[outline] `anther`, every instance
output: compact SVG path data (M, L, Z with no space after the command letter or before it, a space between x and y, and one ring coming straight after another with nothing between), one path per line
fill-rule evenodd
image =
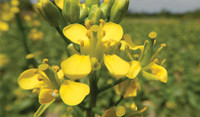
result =
M60 67L58 66L54 66L52 67L54 71L55 72L57 73L60 69Z
M38 74L37 80L40 81L44 80L43 79L42 75L40 74Z
M156 58L155 57L154 62L158 64L159 62L160 61Z
M102 36L103 38L106 34L105 30L102 30Z
M89 29L90 29L90 23L91 21L90 20L86 20L85 23L86 28Z
M98 20L100 21L100 27L104 27L105 21L102 19Z
M86 35L90 40L91 36L91 31L89 29L86 33Z
M48 61L48 59L43 59L43 64L46 64Z
M163 43L162 42L161 47L165 48L167 46L165 45L167 44Z

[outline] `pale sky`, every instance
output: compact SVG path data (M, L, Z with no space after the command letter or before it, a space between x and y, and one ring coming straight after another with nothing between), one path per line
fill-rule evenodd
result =
M163 9L165 9L171 12L176 13L181 13L189 11L194 11L192 10L200 9L200 0L130 0L130 3L129 8L130 12L140 12L145 11L143 12L153 13L161 11Z
M192 11L198 9L200 9L200 0L130 0L129 11L132 12L145 12L152 13L159 12L164 9L165 9L171 12L176 13L183 13L188 11ZM29 0L33 2L34 1L36 2L37 0ZM85 0L80 0L83 1ZM102 1L104 0L100 0Z

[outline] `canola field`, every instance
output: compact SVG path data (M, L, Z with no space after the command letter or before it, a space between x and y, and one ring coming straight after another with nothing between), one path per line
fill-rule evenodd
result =
M158 33L156 49L164 42L167 46L162 51L159 58L163 59L166 58L164 65L168 71L168 81L166 84L154 81L141 80L142 88L138 93L138 96L132 99L137 104L143 107L147 105L147 109L144 113L145 117L200 117L200 94L200 51L200 20L194 19L164 18L138 18L126 17L121 24L124 30L124 34L128 33L132 38L133 42L139 45L144 43L144 42L148 37L149 32L154 31ZM33 67L35 62L41 63L44 58L49 58L49 64L59 65L59 62L65 59L67 55L65 44L55 29L49 26L49 25L36 15L26 15L28 14L23 15L22 22L15 20L9 22L9 30L5 32L0 32L0 111L0 117L31 117L39 106L38 100L37 96L33 95L31 91L25 91L19 88L17 83L17 79L22 71L30 67L26 64L31 62ZM45 117L61 116L66 110L66 106L62 103L57 102L57 104L53 104L45 113ZM23 44L26 42L28 43L28 48ZM23 22L23 27L18 26ZM26 38L23 38L25 34ZM70 107L68 111L70 111Z

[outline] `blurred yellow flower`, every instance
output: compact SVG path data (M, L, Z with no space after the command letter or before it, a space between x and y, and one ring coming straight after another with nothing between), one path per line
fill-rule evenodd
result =
M6 54L4 54L0 53L0 68L6 66L9 62L9 60Z
M9 27L8 23L1 21L0 22L0 31L8 31L9 29Z

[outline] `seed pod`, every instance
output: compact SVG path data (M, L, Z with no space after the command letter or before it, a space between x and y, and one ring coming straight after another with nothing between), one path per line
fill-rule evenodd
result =
M59 25L59 22L60 16L59 12L57 8L51 1L47 0L42 0L44 1L40 1L42 2L38 4L38 9L44 18L50 25L54 26L54 27Z
M79 0L65 0L64 2L64 6L62 12L64 17L68 22L73 23L77 23L79 20L80 13Z
M88 8L93 7L91 6L95 4L99 5L100 3L100 1L98 0L85 0L86 7L90 7Z
M94 24L98 25L99 24L99 20L103 18L103 14L102 10L97 6L99 5L93 5L91 8L88 18L91 22L91 25L96 25Z
M129 0L115 0L115 1L111 9L110 18L110 20L111 22L120 23L124 17L127 12L129 4Z

